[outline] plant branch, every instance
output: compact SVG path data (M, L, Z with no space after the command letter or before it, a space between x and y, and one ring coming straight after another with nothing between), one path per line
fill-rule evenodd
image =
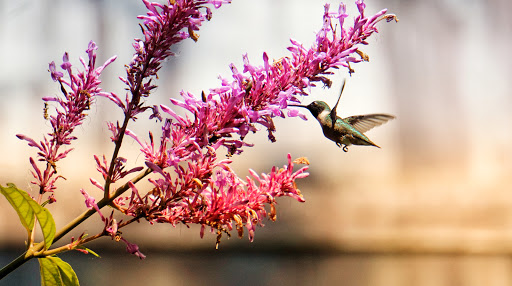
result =
M115 146L115 147L110 163L109 171L105 181L104 191L104 195L103 199L109 199L110 197L110 191L111 179L113 175L115 165L114 162L117 158L121 148L126 129L130 119L130 115L126 114L124 120L122 128L119 131Z
M0 280L26 262L35 257L42 257L55 254L63 251L65 247L67 250L68 245L39 253L44 247L44 242L40 242L27 250L27 251L18 257L0 270ZM95 213L96 209L89 209L81 214L58 231L55 235L54 242L56 242L76 227ZM97 204L100 209L109 204L116 198L129 189L129 183L127 182L116 190L114 194L109 198L102 198ZM148 168L129 181L135 184L151 173L153 171ZM92 240L90 239L86 241Z

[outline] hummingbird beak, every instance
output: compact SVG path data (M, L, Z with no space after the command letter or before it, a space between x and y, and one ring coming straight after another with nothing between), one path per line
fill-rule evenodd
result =
M307 108L307 106L305 105L292 104L288 104L288 106L300 107Z

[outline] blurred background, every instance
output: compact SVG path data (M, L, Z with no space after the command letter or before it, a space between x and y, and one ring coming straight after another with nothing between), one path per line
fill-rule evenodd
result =
M305 103L320 99L334 106L343 78L347 78L347 84L337 112L343 116L378 112L394 114L397 119L368 132L367 136L382 148L351 146L347 154L324 137L317 122L308 114L308 122L297 118L275 120L277 143L270 144L264 131L246 138L256 145L235 158L234 168L243 178L250 167L260 173L285 164L287 152L294 157L307 157L311 163L309 177L297 182L307 202L301 204L286 198L278 200L277 220L257 229L254 243L239 238L224 239L215 252L215 234L207 234L200 240L198 227L149 225L144 221L123 231L124 236L138 245L147 257L144 261L126 253L124 244L102 239L90 245L102 258L67 252L59 256L74 267L82 285L289 285L512 285L512 199L510 187L512 127L511 68L512 33L511 2L507 0L367 0L366 16L385 8L399 17L400 23L379 23L379 31L362 50L370 56L370 62L353 65L355 72L350 78L346 70L339 70L331 78L334 83L332 89L314 88ZM14 137L21 132L39 141L51 128L43 119L43 103L40 97L59 94L59 86L48 76L48 63L53 60L60 64L64 51L69 52L72 63L77 67L90 39L98 44L98 65L115 54L119 58L102 73L103 89L122 95L124 87L117 77L125 75L124 66L132 57L131 39L141 36L136 15L145 14L145 6L139 0L52 1L0 0L0 179L2 186L9 182L35 194L28 158L35 155L35 149ZM274 60L288 55L289 38L295 38L309 48L322 24L323 4L328 1L336 9L338 1L298 0L237 0L214 12L212 20L203 25L198 43L187 40L173 48L177 56L167 61L159 76L158 87L149 104L166 104L182 90L197 93L220 85L217 76L230 77L229 63L235 63L241 70L243 53L247 53L253 64L261 64L263 50ZM93 154L110 156L113 148L104 121L120 119L121 114L110 101L98 99L90 112L90 116L76 132L75 150L59 166L59 173L67 178L58 183L57 203L49 206L59 228L86 209L79 188L99 197L99 193L89 182L89 177L102 178L95 170ZM2 267L23 252L25 234L15 213L5 199L0 199L0 263ZM0 285L39 285L38 261L32 260L1 281ZM126 140L122 151L132 167L143 164L136 142ZM83 231L94 236L103 225L97 215L71 234L77 238ZM130 128L143 137L150 130L159 130L158 124L141 116L139 121ZM347 3L350 24L358 9L352 1ZM71 235L58 243L69 241Z

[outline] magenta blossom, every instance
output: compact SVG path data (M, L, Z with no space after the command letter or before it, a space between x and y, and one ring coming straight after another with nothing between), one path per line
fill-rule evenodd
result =
M130 118L135 119L136 115L150 108L140 101L141 97L147 97L156 86L152 83L152 79L157 75L163 61L174 53L170 51L171 46L185 39L190 38L197 42L199 36L195 33L204 21L211 19L212 12L207 5L210 4L217 8L221 7L222 4L232 2L228 0L224 1L218 0L176 0L168 1L166 5L154 2L143 0L143 2L149 10L147 15L137 17L143 20L142 32L145 36L141 39L135 39L133 46L135 50L134 56L126 70L128 77L120 79L128 86L131 97L126 96L126 104L118 97L114 94L107 95L110 99L120 107Z
M104 68L116 59L116 57L112 57L101 66L96 68L96 51L97 47L95 43L91 41L88 46L87 53L89 58L87 62L80 57L84 70L75 74L72 70L68 54L64 53L63 60L62 69L68 73L69 80L64 79L63 73L56 70L55 62L49 63L49 69L52 79L59 82L61 87L62 96L48 97L42 98L45 102L45 119L48 119L52 127L52 132L45 136L43 140L38 143L34 140L24 135L18 134L18 138L29 142L29 146L34 147L38 149L38 161L42 161L46 162L46 168L42 172L34 161L31 157L30 159L31 164L34 170L32 173L36 181L31 182L39 186L40 194L55 190L55 181L63 176L56 176L57 172L56 162L66 157L69 152L73 150L72 148L62 151L60 150L63 145L70 145L72 141L76 139L72 134L76 127L81 125L87 115L85 112L89 110L97 95L104 95L99 86L101 82L99 78ZM47 102L55 102L57 106L55 115L47 115Z
M339 6L338 12L329 12L329 4L325 4L324 25L317 34L315 44L307 50L297 41L291 40L292 46L287 49L292 53L271 63L267 54L263 53L263 66L255 66L250 63L247 55L243 55L244 65L243 73L231 64L234 81L222 80L221 87L215 88L199 97L187 92L180 93L184 101L171 99L172 104L190 111L194 118L179 116L172 108L162 105L161 109L175 120L174 126L183 133L178 138L174 136L162 138L162 142L167 141L173 142L173 146L178 146L183 142L194 140L201 148L207 145L220 144L228 148L230 154L240 153L243 146L253 146L243 141L247 133L257 131L256 123L267 128L269 140L275 141L273 134L275 127L273 121L273 117L299 116L305 120L305 116L296 110L287 110L288 104L299 102L298 96L308 94L310 88L315 86L315 82L321 82L330 88L332 82L325 76L332 73L331 70L346 66L353 73L350 63L368 60L368 56L360 50L358 46L367 44L366 39L376 31L376 24L382 20L396 20L395 16L383 10L369 18L364 17L364 1L356 1L360 14L355 20L352 27L344 28L344 20L347 16L344 3ZM333 29L332 19L339 19L339 32ZM160 156L145 152L149 159Z
M125 243L127 247L126 249L128 253L133 254L140 258L142 260L146 258L146 257L139 249L138 245L130 243L126 239L122 238L121 239L124 243L125 241Z
M144 218L153 223L168 223L175 226L180 223L187 224L199 224L203 226L201 233L202 238L206 225L217 232L218 244L223 233L229 234L235 224L239 237L243 236L243 226L247 229L251 241L253 240L255 225L263 225L262 220L267 217L275 221L275 206L277 197L286 196L294 198L300 202L305 202L294 180L308 176L307 166L295 171L290 155L288 155L288 164L281 169L273 168L269 174L258 175L250 169L251 176L244 183L228 166L229 160L216 162L216 158L211 147L205 154L196 153L197 159L189 160L186 167L182 166L175 166L169 170L164 170L151 163L147 163L153 171L160 174L162 178L149 180L154 186L152 190L145 194L141 194L135 185L131 184L132 192L127 208L122 208L124 213L139 218ZM265 209L265 205L270 205L270 213Z
M273 169L269 175L258 176L253 171L245 183L229 167L230 161L226 160L218 162L216 152L221 145L228 149L228 156L239 154L244 146L253 146L243 140L249 132L258 132L257 124L262 125L267 129L269 139L275 142L273 117L298 116L305 118L298 110L288 110L288 104L299 102L299 96L308 94L317 81L330 88L331 82L326 76L332 73L332 69L344 67L353 72L350 64L369 59L358 47L367 44L366 39L377 30L375 25L382 20L396 20L395 16L383 10L369 18L364 17L364 1L356 1L359 13L351 27L345 28L345 5L341 4L337 12L329 12L329 5L325 5L324 23L312 47L306 50L298 41L291 40L290 55L271 62L267 54L263 53L263 66L251 65L247 55L243 55L244 67L242 73L232 63L231 68L234 80L221 79L221 86L210 90L199 97L187 92L181 92L182 100L171 99L172 105L188 110L191 114L184 116L179 115L170 107L161 104L160 109L171 117L164 121L158 147L151 132L149 143L142 140L132 132L126 129L126 134L134 138L141 146L146 158L146 165L162 177L149 180L155 187L148 193L141 192L131 183L132 194L122 212L137 218L144 218L151 222L168 223L175 225L179 223L198 223L204 227L208 226L217 231L218 238L232 229L234 221L240 236L245 226L252 241L256 225L261 225L262 217L270 216L263 206L267 204L274 208L276 196L289 196L304 201L295 185L295 179L306 177L305 167L294 173L290 155L288 167L279 170ZM338 19L340 30L335 30L331 19Z
M164 60L173 54L170 50L171 46L185 39L190 38L196 41L199 36L195 33L205 20L211 19L211 11L208 4L218 8L224 3L230 3L230 1L212 0L170 0L163 4L142 0L149 10L147 15L137 17L144 21L142 27L143 37L136 39L133 45L135 52L131 61L126 67L127 78L120 78L127 86L128 91L123 99L114 93L104 95L121 108L126 118L121 125L119 121L115 124L108 121L108 127L112 134L111 138L115 145L115 149L108 169L102 169L106 164L97 167L102 170L102 175L106 177L104 187L105 197L109 196L110 186L114 179L115 166L119 151L125 134L133 135L127 128L129 121L137 119L137 115L149 109L154 110L149 119L155 118L161 121L163 120L159 112L158 106L145 106L145 100L140 99L150 95L151 91L157 87L152 82L157 78L157 74ZM151 161L166 160L161 158L147 159ZM165 155L157 155L157 157L165 157ZM161 148L166 148L164 143Z
M274 117L305 117L300 111L287 108L301 101L318 82L330 88L333 69L344 67L353 72L351 64L369 60L367 55L360 49L376 30L376 24L383 20L396 20L395 16L383 10L370 17L365 16L364 0L355 0L359 12L351 26L346 27L346 7L342 3L334 13L328 4L324 5L323 24L312 46L308 49L293 39L286 55L275 60L264 52L261 65L250 63L248 55L243 55L243 68L231 64L232 79L221 78L220 86L203 91L200 96L182 90L180 100L171 99L171 105L149 105L146 99L156 87L155 83L162 63L172 55L171 46L185 39L199 40L198 30L204 22L212 17L211 7L218 8L230 0L169 0L164 4L142 0L148 10L147 14L139 17L143 35L133 43L134 56L126 66L126 78L120 78L126 85L126 93L120 96L102 91L99 78L105 67L117 58L113 57L100 66L96 67L96 44L91 41L86 49L88 60L79 59L83 67L77 70L71 63L69 54L65 53L59 67L53 62L48 65L51 79L59 84L62 95L44 98L43 118L51 124L52 129L40 142L19 133L17 137L37 149L37 158L29 158L35 183L39 188L39 195L35 204L21 190L9 191L6 196L20 214L28 204L35 213L44 238L44 242L36 243L34 216L21 219L28 231L27 248L25 253L0 270L0 278L32 258L40 258L42 282L52 284L61 278L74 283L78 281L68 265L56 260L50 262L47 258L61 252L73 249L91 252L82 245L101 237L109 237L114 241L126 243L126 251L142 259L146 258L137 245L129 242L123 235L122 228L134 222L165 223L175 226L179 224L197 224L201 226L199 234L202 238L207 229L217 235L217 248L224 234L230 236L235 228L239 237L247 233L249 240L253 242L257 226L263 226L265 219L276 220L277 197L289 197L301 202L305 201L295 181L308 176L308 166L293 169L296 164L310 164L304 157L294 161L289 153L286 164L281 168L274 167L267 173L259 174L251 169L245 179L240 178L230 167L234 156L253 144L245 141L248 132L258 132L262 125L266 130L270 141L275 142ZM73 131L83 123L97 96L107 97L123 111L124 119L107 123L114 146L111 156L94 156L96 167L104 181L90 178L90 182L103 192L99 200L80 189L88 209L57 231L52 218L46 210L39 207L56 201L53 191L57 180L64 177L58 172L57 162L66 157L72 149L70 145L77 138ZM67 245L48 249L50 241L57 242L96 212L104 223L99 233L88 237L84 233ZM161 133L157 138L150 132L146 141L127 128L129 124L147 109L153 110L148 119L154 119L161 124ZM127 160L121 155L122 145L126 134L141 145L145 167L127 167ZM66 270L69 277L57 277L50 272L55 267ZM219 148L227 150L227 158L218 158ZM25 205L14 205L17 199L21 194ZM100 211L108 205L110 214L106 216ZM44 162L45 168L38 167L38 162ZM140 184L145 177L150 184ZM185 116L175 109L186 110Z
M81 189L81 192L85 198L85 203L87 208L96 210L104 224L103 234L109 236L116 241L122 241L126 243L127 247L127 252L128 252L137 256L141 259L145 259L145 255L140 252L138 246L129 242L124 238L119 230L122 220L118 222L114 217L114 211L111 212L110 216L106 217L102 214L94 198L88 194L85 190Z

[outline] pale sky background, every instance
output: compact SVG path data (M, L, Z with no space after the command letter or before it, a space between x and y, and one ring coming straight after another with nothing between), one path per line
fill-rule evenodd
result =
M275 119L277 143L270 144L264 132L246 138L256 146L247 150L232 167L243 177L251 167L258 172L268 172L273 165L284 165L288 151L295 157L305 156L311 161L310 177L298 183L307 201L304 205L288 199L279 200L277 221L257 230L254 244L327 245L338 251L372 252L401 251L436 253L465 253L512 254L512 199L510 185L512 166L512 112L511 79L512 21L509 15L512 4L507 0L434 0L367 0L366 16L385 8L398 15L400 23L379 23L380 33L370 37L368 46L362 48L370 57L370 62L352 65L356 72L350 78L345 70L335 71L332 89L314 88L305 103L320 99L334 105L343 78L347 78L347 84L337 112L343 116L378 112L394 114L397 119L368 132L368 136L383 149L351 146L346 154L332 142L324 138L316 120ZM141 36L136 16L145 13L145 7L138 0L83 1L2 1L0 5L0 146L0 183L14 182L20 188L30 190L29 156L35 156L35 150L15 137L19 132L38 140L51 128L44 121L42 96L59 94L59 87L51 79L47 70L49 61L61 62L63 52L69 52L72 63L78 65L78 56L84 57L88 42L93 39L98 45L98 64L115 54L119 58L103 72L103 89L122 95L124 87L117 77L125 75L123 67L132 57L131 39ZM334 8L336 1L235 0L214 13L211 21L203 24L197 44L188 39L174 48L177 56L169 60L159 76L158 89L149 100L152 104L169 104L168 99L183 90L198 94L203 90L220 86L217 76L230 77L229 63L235 63L241 70L243 54L247 52L252 63L262 63L262 54L265 50L273 60L288 55L289 37L310 46L322 24L323 3L330 2ZM74 150L58 169L69 180L60 182L59 203L49 207L60 226L85 209L79 190L83 186L94 195L101 195L89 184L89 177L100 178L94 167L93 154L110 154L112 148L104 121L119 118L120 113L111 102L99 98L91 112L91 116L78 131ZM144 222L126 234L149 247L152 243L175 249L214 246L215 235L206 235L201 241L197 228L159 226L146 228ZM5 200L0 199L0 246L22 244L24 233ZM392 283L367 285L419 285L416 280L392 280L402 272L383 271L380 264L370 264L372 280ZM512 280L507 263L500 260L491 269L505 269L491 276L502 279L493 285L508 285ZM137 154L138 144L126 140L124 149L131 165L142 165L143 157ZM129 128L141 135L147 134L147 129L158 130L158 126L141 115L140 120ZM227 248L250 244L246 238L223 241L222 246ZM346 1L349 13L348 25L356 14L356 4ZM92 221L87 227L92 235L99 230ZM420 262L417 272L431 271ZM443 280L437 280L436 285L453 285Z

